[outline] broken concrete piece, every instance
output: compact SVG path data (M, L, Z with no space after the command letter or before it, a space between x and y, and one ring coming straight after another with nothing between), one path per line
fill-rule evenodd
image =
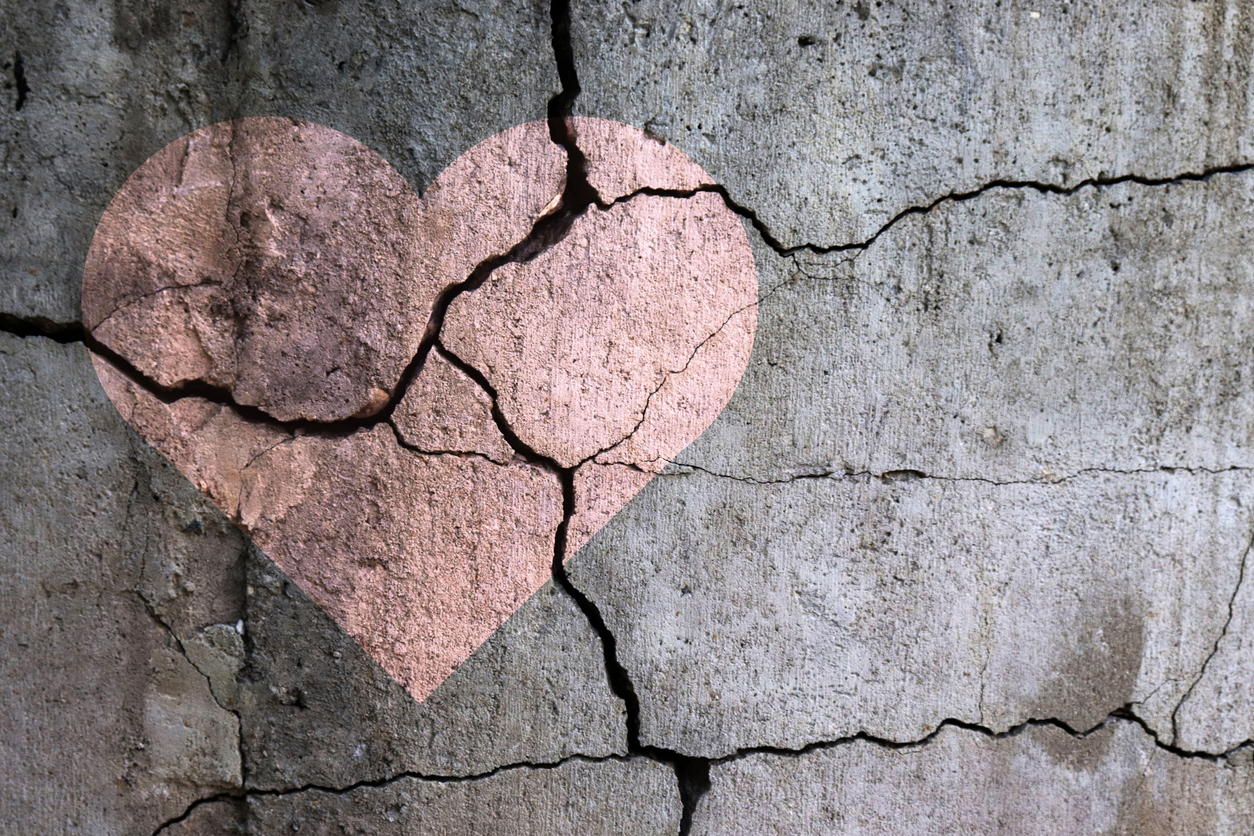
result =
M728 323L735 313L752 309L756 301L756 274L740 223L715 194L700 194L688 199L641 196L607 210L593 208L575 222L567 237L529 263L501 266L478 291L457 297L450 306L441 340L451 352L484 374L496 390L501 411L522 442L565 467L573 467L628 438L645 417L651 394L684 368L697 349L726 326L734 332L714 378L694 382L690 396L714 407L691 417L678 412L656 419L669 426L682 419L705 428L734 389L752 344L754 316ZM685 447L694 435L679 433L666 440L671 449L654 451L660 459Z
M1135 175L1163 179L1254 160L1254 127L1245 92L1254 37L1239 1L1207 5L1149 0L1010 8L998 0L959 4L787 1L769 7L729 7L717 0L641 0L628 7L603 3L572 6L572 43L582 89L576 112L639 126L679 147L728 189L733 199L754 212L783 246L835 246L864 241L898 213L999 180L1032 181L1068 187L1087 179Z
M148 833L201 797L240 787L239 733L236 718L213 699L207 679L178 651L184 628L238 609L229 580L221 580L238 561L239 535L205 513L214 511L180 476L178 484L153 471L97 382L84 348L0 333L0 425L5 427L0 453L7 476L0 488L0 541L4 570L0 575L0 673L5 683L6 734L0 737L0 785L6 827L22 832ZM204 523L187 531L191 519Z
M502 435L491 414L492 397L463 372L451 364L437 349L431 352L391 418L403 443L423 451L473 453L482 455L502 465L514 459L515 452Z
M1115 836L1234 836L1248 832L1254 813L1254 769L1248 749L1222 760L1184 759L1157 747L1152 738L1132 722L1113 720L1090 735L1078 739L1053 726L1031 726L1004 738L947 726L922 745L898 749L859 739L798 754L753 754L711 767L711 790L701 799L694 818L693 834L764 833L799 836L836 833L935 836L964 833L1100 833Z
M350 828L369 828L375 832L420 835L430 834L471 833L487 836L547 836L558 833L578 833L593 836L668 836L678 831L681 806L672 769L647 760L588 762L576 759L552 768L516 768L478 779L445 783L406 776L379 787L363 787L340 793L309 790L276 796L257 796L249 798L249 823L262 833L294 832L329 835Z

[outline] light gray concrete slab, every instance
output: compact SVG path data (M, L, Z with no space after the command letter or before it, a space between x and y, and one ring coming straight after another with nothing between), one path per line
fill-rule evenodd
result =
M997 180L1033 180L1067 187L1082 180L1134 174L1156 178L1254 160L1250 101L1253 34L1249 7L1237 0L1216 3L1162 2L1011 4L990 0L973 3L782 0L763 4L733 4L711 0L573 3L573 44L582 90L578 113L632 123L678 145L764 221L783 245L837 245L865 240L898 212Z
M724 415L571 563L571 578L601 606L641 698L644 741L710 757L754 745L799 746L863 731L896 740L915 740L948 717L1003 729L1030 718L1054 717L1085 729L1129 703L1165 738L1219 753L1252 736L1244 706L1254 690L1239 648L1248 641L1249 621L1230 608L1251 536L1251 360L1248 175L1224 175L1165 188L1128 185L1061 196L1006 189L905 219L864 252L788 260L758 248L764 300L750 369ZM1223 650L1207 663L1221 634Z
M935 836L974 833L1025 834L1056 833L1100 833L1115 836L1213 836L1248 833L1254 818L1254 770L1248 749L1222 760L1180 758L1160 748L1134 723L1115 721L1079 740L1054 727L1031 727L1005 739L947 726L925 745L894 749L860 740L795 756L756 754L712 767L710 792L700 802L692 833L704 836L715 834L844 834L848 836Z

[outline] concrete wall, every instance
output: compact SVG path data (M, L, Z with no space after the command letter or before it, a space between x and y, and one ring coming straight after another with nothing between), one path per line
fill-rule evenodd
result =
M1254 529L1254 87L1254 9L1241 2L1008 3L572 2L569 9L533 3L0 2L0 137L0 416L0 649L0 833L877 833L1248 833L1254 824L1254 585L1246 578ZM425 702L416 702L117 415L92 371L78 322L83 260L96 222L119 185L148 156L183 133L232 116L283 115L324 123L367 143L421 190L473 143L513 125L568 111L637 125L685 151L723 186L754 247L761 297L757 342L741 386L720 418Z

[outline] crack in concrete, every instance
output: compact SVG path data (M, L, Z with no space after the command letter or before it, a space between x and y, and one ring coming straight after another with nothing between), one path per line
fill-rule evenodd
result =
M1045 475L1030 479L1016 479L1001 481L985 477L932 474L913 469L901 469L879 472L860 470L833 469L828 466L816 466L813 470L772 479L762 479L717 471L696 464L674 461L673 467L702 473L717 478L757 485L774 485L813 480L844 480L853 481L876 479L886 482L929 480L953 482L983 483L998 487L1021 485L1053 485L1092 475L1147 475L1161 473L1172 475L1176 473L1219 475L1232 472L1254 472L1253 466L1232 465L1222 468L1211 468L1200 466L1161 466L1150 468L1123 469L1095 466L1081 468L1064 475ZM691 474L680 471L660 474L671 477L683 477Z
M1254 534L1242 553L1238 570L1238 577L1232 594L1228 602L1226 620L1208 655L1201 666L1197 675L1192 681L1173 710L1171 716L1172 745L1178 744L1180 738L1178 718L1179 713L1204 677L1208 667L1219 651L1221 643L1227 635L1235 614L1235 603L1244 582L1249 555L1254 546Z
M1030 718L999 732L985 726L952 718L943 719L932 730L922 737L905 741L899 741L862 732L830 740L811 742L796 748L769 746L744 747L724 756L709 759L711 764L721 764L738 760L752 755L765 754L783 757L799 757L814 751L826 750L861 742L892 750L916 749L929 745L947 728L955 728L980 734L994 740L1013 738L1032 728L1048 727L1060 730L1076 740L1081 740L1115 723L1122 722L1134 724L1146 735L1152 739L1156 747L1179 758L1222 763L1239 751L1254 745L1254 739L1244 741L1218 754L1200 750L1188 750L1163 742L1152 728L1132 711L1131 703L1113 711L1091 728L1080 730L1057 718Z
M907 217L927 213L947 202L964 202L978 198L988 192L996 190L1032 190L1044 194L1067 196L1088 188L1105 188L1125 184L1131 184L1155 188L1190 182L1204 182L1218 175L1235 175L1254 170L1254 163L1241 163L1206 168L1198 172L1185 172L1168 177L1153 178L1131 173L1110 177L1087 178L1067 187L1033 180L994 179L967 191L950 192L926 204L911 206L899 212L883 224L869 237L861 241L830 245L803 244L788 246L778 240L754 210L735 201L724 186L719 185L703 186L697 191L710 191L720 193L730 209L748 220L769 247L779 255L790 256L803 252L821 255L869 248L877 239Z
M467 775L445 775L412 771L403 771L376 779L368 779L337 787L312 783L277 789L242 789L237 792L225 792L195 800L179 815L164 822L152 834L157 836L170 827L186 820L199 806L223 801L244 801L251 798L280 798L310 792L319 792L332 795L343 795L360 790L385 788L400 781L411 780L441 784L453 784L474 783L490 779L502 774L519 771L550 771L575 762L594 764L610 762L628 762L632 757L623 755L593 756L575 754L551 762L541 761L536 762L522 761L505 764L484 772Z

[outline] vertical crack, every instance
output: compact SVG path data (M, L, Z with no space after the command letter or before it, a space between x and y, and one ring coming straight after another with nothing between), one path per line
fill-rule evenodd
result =
M1228 611L1224 625L1211 650L1200 669L1171 714L1172 745L1180 745L1179 714L1182 709L1204 677L1209 665L1218 653L1223 640L1227 635L1234 617L1236 601L1244 581L1249 555L1254 546L1253 536L1242 554L1236 586L1228 603Z
M26 77L24 63L21 53L19 51L14 54L13 68L16 90L16 96L15 111L19 111L23 108L30 90Z

